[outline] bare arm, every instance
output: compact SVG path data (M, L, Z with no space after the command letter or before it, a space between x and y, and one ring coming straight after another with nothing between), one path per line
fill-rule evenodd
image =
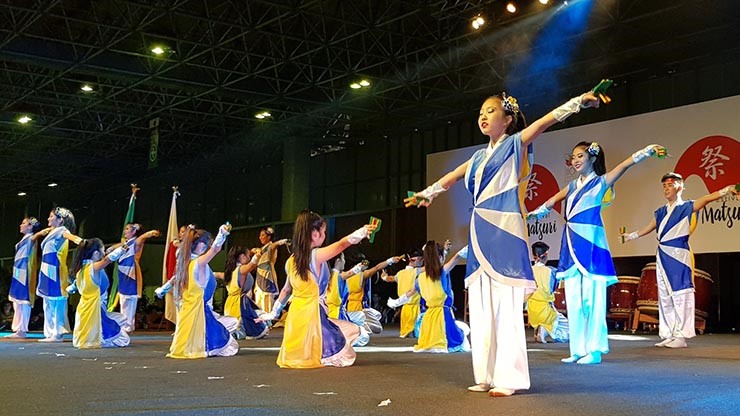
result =
M417 205L417 207L426 207L430 205L433 198L440 193L447 190L458 181L465 177L469 161L466 161L453 170L445 175L432 185L423 191L415 193L412 197L405 198L404 202L406 206ZM414 202L418 198L422 198L423 200L417 204Z
M338 241L328 246L319 248L316 251L315 260L317 264L321 264L340 254L340 253L353 244L350 240L354 239L353 235L361 230L354 231L354 233L344 237ZM372 224L368 224L364 226L366 233L363 239L377 228L377 225ZM355 244L360 242L358 240Z
M558 120L555 116L554 113L559 110L562 106L557 109L545 115L531 124L522 131L521 137L523 146L527 145L530 143L550 127L558 122ZM595 108L599 108L599 100L591 91L582 95L578 104L583 108L587 108L591 107ZM572 100L565 104L565 105L570 104Z
M52 229L51 227L48 227L36 233L31 237L32 241L35 241L46 236Z
M82 238L67 231L63 232L63 237L68 240L78 245L82 242Z
M138 237L136 240L137 251L141 251L143 248L143 246L149 238L155 237L159 237L160 235L160 231L158 230L151 230L147 232L146 232Z
M651 154L656 152L663 147L662 146L656 145L651 145L636 152L627 158L606 174L605 178L607 186L611 186L631 167L643 160Z
M443 267L444 271L449 273L459 262L459 261L463 259L464 258L459 255L459 252L452 256L452 257Z
M652 232L657 228L657 224L655 218L653 217L650 222L650 223L645 226L637 231L632 233L622 233L623 242L630 241L639 238L648 234Z
M394 275L388 275L384 270L382 274L381 272L381 278L383 281L390 282L396 282L396 276Z

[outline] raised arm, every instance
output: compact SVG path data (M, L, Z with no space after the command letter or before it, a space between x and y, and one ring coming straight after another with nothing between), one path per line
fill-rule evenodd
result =
M464 178L469 162L466 161L450 172L446 174L436 182L428 187L424 190L416 193L411 197L405 198L404 202L407 207L414 205L418 207L425 207L429 206L434 198L447 190L458 181ZM417 198L421 200L418 204L416 202Z
M100 260L92 264L93 268L96 272L104 268L111 263L117 261L123 254L128 248L125 244L120 246L106 255Z
M466 245L453 256L443 267L444 271L449 273L459 262L461 260L467 258L468 250L468 246Z
M643 149L637 151L627 158L606 174L605 179L608 186L613 185L628 169L636 164L641 162L648 158L664 147L655 144L651 144Z
M52 227L48 227L46 228L41 230L36 233L31 237L32 241L35 241L39 239L40 238L42 238L49 234L49 233L52 229Z
M218 233L211 246L207 252L197 258L197 262L198 266L202 266L207 264L220 252L225 241L230 232L230 226L225 224L219 228Z
M400 256L391 257L384 261L369 269L365 271L364 276L372 276L379 271L384 269L406 258L401 254Z
M735 185L729 185L717 191L699 198L694 201L693 211L697 212L704 208L708 203L718 200L729 194L733 195L738 196L738 192Z
M67 231L63 232L63 237L68 240L71 241L77 245L81 244L79 243L83 240L82 238Z
M323 263L338 255L351 245L357 244L363 239L368 237L377 227L377 225L371 224L367 224L351 233L351 234L328 246L319 248L316 251L316 255L315 260L317 264Z
M578 113L583 108L599 108L599 100L592 92L588 92L577 97L572 98L564 104L537 120L523 130L521 136L524 147L529 144L546 130L557 122L561 122L568 118L570 115Z
M639 238L652 232L657 228L657 224L655 218L653 217L649 224L638 230L630 233L625 233L621 234L623 244L624 243Z
M527 217L528 221L530 219L536 218L540 219L547 215L554 206L560 201L564 200L567 194L568 189L567 187L562 189L550 198L543 204L532 212L528 213Z
M137 247L137 251L140 251L143 247L143 246L149 238L155 237L159 237L160 235L160 231L158 230L151 230L146 232L141 235L136 239Z

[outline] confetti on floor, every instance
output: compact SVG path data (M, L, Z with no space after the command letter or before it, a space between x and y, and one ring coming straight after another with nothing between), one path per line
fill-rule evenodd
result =
M253 385L253 387L258 388L272 387L270 385L266 384L259 384L257 385Z
M389 406L387 405L391 404L391 400L389 399L387 399L382 401L376 406L380 407Z
M222 376L208 376L208 380L220 380L225 378Z
M326 395L337 395L337 393L335 392L331 392L332 391L328 392L315 392L312 394L321 396Z

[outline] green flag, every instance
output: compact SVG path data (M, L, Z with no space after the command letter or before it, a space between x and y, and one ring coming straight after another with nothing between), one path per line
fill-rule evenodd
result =
M115 261L111 284L111 288L109 297L110 301L108 307L108 311L112 312L117 305L119 300L118 295L118 263ZM124 230L126 225L133 222L136 197L136 193L139 189L135 184L131 184L132 192L129 203L128 210L126 214L123 226ZM125 242L125 238L122 231L121 242Z

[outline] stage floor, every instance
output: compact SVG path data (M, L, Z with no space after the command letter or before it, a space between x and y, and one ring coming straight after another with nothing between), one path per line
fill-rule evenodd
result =
M356 365L344 369L282 370L275 363L282 333L278 328L265 340L240 341L241 350L236 357L190 360L165 359L171 338L169 333L136 332L128 349L75 350L69 341L59 344L0 339L0 407L5 415L52 414L263 415L444 415L468 416L508 414L525 415L737 415L740 401L740 335L702 335L690 341L690 348L675 350L652 347L658 340L656 334L610 334L611 351L600 365L588 366L561 363L559 359L568 355L568 344L528 344L532 388L509 398L491 398L486 394L466 392L466 386L473 384L470 353L440 355L411 353L414 340L398 338L398 327L392 327L373 337L368 347L359 348ZM385 400L391 400L387 406L377 406Z

